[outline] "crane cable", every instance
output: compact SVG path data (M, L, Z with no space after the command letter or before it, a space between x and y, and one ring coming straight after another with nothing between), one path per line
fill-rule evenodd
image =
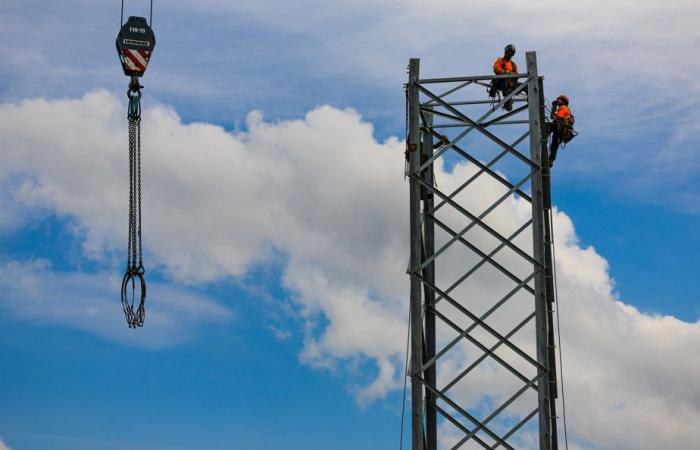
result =
M551 240L553 273L554 291L556 311L557 335L559 359L559 366L560 380L562 399L562 417L564 429L565 448L568 450L568 438L566 412L565 392L563 366L561 336L561 330L559 308L559 301L556 268L556 255L554 241L555 243L552 208L549 208L549 223Z
M121 8L120 21L120 25L119 27L121 28L124 22L123 23L124 11L124 0L121 0ZM150 5L149 26L153 27L152 26L153 8L153 0L150 1Z
M406 343L405 358L405 367L403 388L402 405L401 415L400 434L399 450L403 450L404 424L405 415L406 397L407 386L408 372L409 358L410 336L411 326L410 313L409 309L407 331Z

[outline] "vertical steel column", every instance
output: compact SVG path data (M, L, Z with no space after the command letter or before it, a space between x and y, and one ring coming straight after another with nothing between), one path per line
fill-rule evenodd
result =
M553 248L551 213L552 202L551 197L551 182L547 142L546 138L548 134L545 129L544 92L542 78L539 82L540 94L540 115L543 128L541 151L542 157L542 176L544 219L544 237L545 249L544 254L547 306L548 342L550 406L552 449L558 450L558 436L555 398L558 398L556 362L556 356L553 311L555 301Z
M409 161L410 217L410 240L411 244L410 259L410 308L411 342L411 373L412 395L412 450L424 450L424 443L423 422L422 418L423 402L422 373L423 359L422 343L423 339L423 324L420 271L422 247L420 202L421 196L421 188L417 178L419 177L420 155L419 94L417 84L419 77L419 59L415 58L410 60L409 67L409 76L407 91L409 130L407 144L407 149Z
M436 298L435 291L430 286L435 284L435 260L423 269L423 277L428 282L424 284L424 294L426 306L425 317L425 340L424 361L429 361L435 356L436 348L436 319L433 310ZM422 196L424 216L423 234L424 238L424 260L428 259L435 253L435 227L432 212L434 205L434 194L426 189L422 189ZM426 433L426 450L437 450L437 412L435 408L436 396L427 388L425 393L426 411L425 427ZM421 130L422 144L422 152L421 165L433 156L433 136L431 132L433 121L432 113L424 112L424 126ZM431 365L425 371L425 381L428 386L437 386L436 373L436 365ZM434 185L434 166L430 163L422 176L429 185Z
M549 385L549 360L546 285L545 275L544 240L545 224L544 195L542 171L543 162L542 158L543 130L540 80L538 76L536 56L535 52L527 52L526 56L528 76L528 99L530 151L530 158L535 165L539 166L532 178L532 217L533 239L533 257L538 265L534 279L535 303L536 345L537 362L541 365L537 373L540 450L552 450L551 421L551 401Z

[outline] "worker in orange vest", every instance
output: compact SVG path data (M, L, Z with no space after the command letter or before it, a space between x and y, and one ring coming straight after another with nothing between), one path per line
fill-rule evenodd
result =
M567 143L577 134L573 131L574 117L569 108L569 98L565 95L560 95L557 99L552 102L552 107L550 115L551 121L549 125L549 129L552 136L550 145L549 166L552 167L559 147L562 142Z
M516 52L515 46L509 43L504 50L504 56L497 58L493 66L493 72L497 75L501 75L514 73L518 73L517 65L512 59ZM493 79L489 91L490 98L496 97L496 94L499 90L505 98L508 95L517 87L517 83L516 79ZM503 109L511 112L513 103L511 99L503 105Z

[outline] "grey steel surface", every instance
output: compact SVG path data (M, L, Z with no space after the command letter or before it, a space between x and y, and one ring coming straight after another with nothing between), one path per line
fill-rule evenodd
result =
M424 330L421 292L420 269L421 256L423 243L422 238L420 207L420 198L421 188L418 182L419 177L420 155L419 97L417 87L417 81L419 74L419 59L411 59L409 66L409 82L407 86L408 113L409 125L407 145L407 152L409 160L410 210L410 240L411 244L410 263L411 290L410 295L411 351L412 420L412 450L424 450L423 416L423 390L421 380L422 373L423 334Z
M555 301L554 267L552 225L550 221L551 217L551 182L547 143L543 141L541 150L542 160L543 201L545 212L543 218L545 249L544 255L545 261L545 276L547 304L548 338L549 382L550 398L555 400L558 396L556 362L556 353L553 310ZM556 417L555 402L551 401L552 406L550 414L552 423L552 441L558 443L558 435ZM540 78L540 103L544 105L543 83ZM544 108L541 108L540 117L543 124L545 116Z
M527 74L507 74L503 75L492 75L470 76L461 77L443 78L421 79L420 78L419 83L423 84L444 83L456 82L475 81L482 81L496 79L515 79L522 78L527 76Z
M433 358L436 351L436 322L433 310L435 303L435 291L424 285L424 293L426 306L425 317L425 345L424 360ZM425 404L426 402L426 450L437 450L437 422L436 397L430 392L426 392ZM433 135L428 131L432 126L432 114L426 111L422 116L426 127L421 128L422 159L430 158L433 153ZM434 224L432 216L424 215L424 250L423 259L429 258L433 255L435 247L434 236ZM426 190L422 190L423 211L434 210L434 195ZM423 277L431 283L435 283L435 263L433 260L430 264L423 266ZM422 369L425 375L426 384L436 385L436 366L425 368L423 365ZM434 168L431 164L425 171L424 178L429 184L434 184Z
M451 106L478 105L485 104L492 104L495 102L491 99L486 100L476 100L447 102L445 103ZM436 104L433 100L423 104L422 106L433 106ZM516 102L525 102L528 101L524 98L514 98L513 101ZM438 96L440 98L448 94L453 92L448 91L447 92Z
M411 237L410 277L411 359L413 450L435 450L441 446L439 432L442 423L450 424L463 433L450 447L455 450L470 442L481 448L518 448L515 438L522 429L537 430L540 450L557 450L555 398L554 343L552 326L553 273L549 211L551 207L542 81L538 74L535 53L529 51L526 56L528 70L526 74L419 79L419 60L411 58L407 88L408 128L407 151L409 166ZM454 399L454 388L486 364L498 366L520 383L518 388L501 399L483 418ZM513 284L478 313L471 310L471 304L457 293L460 286L484 271L484 266L502 275L503 282ZM532 215L505 235L488 224L489 216L504 202L514 198L531 203ZM477 170L448 192L434 182L435 162L449 156L471 164ZM458 195L482 177L490 179L505 187L504 193L495 197L479 212L460 204ZM452 97L476 89L484 94L483 86L491 79L519 79L515 90L499 101L475 99L455 101ZM447 283L438 276L447 250L470 251L478 260L457 273L457 280ZM441 363L449 351L466 341L481 353L447 378L440 376ZM530 310L501 332L489 322L516 300L522 305L523 295L533 299ZM477 138L495 145L498 151L483 161L473 153L473 141ZM510 164L517 163L524 172L516 177L506 176L494 167L507 159ZM515 335L528 327L533 327L533 347L523 347L514 340ZM472 229L495 240L495 248L484 250L474 242ZM527 230L532 230L532 253L515 243ZM525 400L532 396L532 404L517 416L508 409ZM491 106L475 120L462 108L467 107L480 109L480 105ZM525 274L511 266L513 257L532 268ZM508 100L520 101L522 106L497 114ZM454 334L438 343L437 324ZM451 130L448 144L433 145L440 142L442 127ZM443 208L450 212L453 220L448 223L435 214ZM525 154L516 148L529 138L529 151ZM497 132L486 129L495 125L512 125ZM435 243L436 229L444 236L439 245ZM495 260L501 252L508 252L508 258ZM455 226L454 218L461 218L463 225ZM435 124L435 118L447 119Z
M543 197L543 185L541 175L533 178L532 185L533 248L533 255L538 264L536 268L535 285L535 300L537 352L537 360L542 367L538 371L538 407L540 438L540 450L548 450L552 448L551 435L551 400L549 386L549 360L547 321L547 304L545 278L544 243L544 217L545 213ZM528 79L528 99L530 123L530 157L539 170L542 174L543 125L542 120L542 113L544 106L540 101L541 95L540 85L538 77L536 56L534 52L527 52L526 57L528 73L532 76Z

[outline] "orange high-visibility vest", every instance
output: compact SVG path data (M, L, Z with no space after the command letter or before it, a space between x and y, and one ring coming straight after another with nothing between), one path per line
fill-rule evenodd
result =
M517 67L516 63L512 60L508 61L503 57L499 57L495 62L493 66L493 70L495 74L500 75L504 74L508 72L517 73Z
M555 113L555 118L563 120L566 122L570 120L571 116L571 112L567 105L562 105L557 108L557 109Z

